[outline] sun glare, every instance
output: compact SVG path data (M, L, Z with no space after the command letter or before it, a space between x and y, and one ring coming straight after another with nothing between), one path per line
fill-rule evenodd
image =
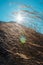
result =
M16 19L17 21L17 23L22 23L23 19L22 15L20 14L18 14Z

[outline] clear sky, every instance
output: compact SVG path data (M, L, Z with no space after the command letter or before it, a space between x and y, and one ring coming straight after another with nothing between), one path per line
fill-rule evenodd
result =
M22 20L24 22L20 23L26 26L34 29L38 32L42 33L43 35L43 0L0 0L0 21L8 22L11 21L18 21L16 20L17 16L19 17L21 17L16 14L21 11L22 13L23 19L25 20ZM18 20L20 21L21 19Z

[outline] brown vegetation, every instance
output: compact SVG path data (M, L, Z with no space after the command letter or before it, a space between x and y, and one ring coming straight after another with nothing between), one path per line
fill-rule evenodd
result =
M19 24L15 23L0 23L0 65L43 65L43 35L34 31L34 30L27 28ZM21 35L24 35L26 38L26 43L25 44L21 44L20 39L19 39Z

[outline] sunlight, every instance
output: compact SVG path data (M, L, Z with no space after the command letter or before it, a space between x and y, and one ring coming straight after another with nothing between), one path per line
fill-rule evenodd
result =
M18 14L16 19L17 23L22 23L23 19L22 15L19 13Z

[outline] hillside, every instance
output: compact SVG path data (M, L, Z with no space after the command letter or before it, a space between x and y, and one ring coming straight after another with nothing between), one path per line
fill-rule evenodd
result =
M11 23L1 23L0 21L0 65L43 65L43 34L38 33L33 30L29 28L26 28L26 27L19 24L13 22ZM20 37L22 36L26 37L26 40L24 44L20 41Z

